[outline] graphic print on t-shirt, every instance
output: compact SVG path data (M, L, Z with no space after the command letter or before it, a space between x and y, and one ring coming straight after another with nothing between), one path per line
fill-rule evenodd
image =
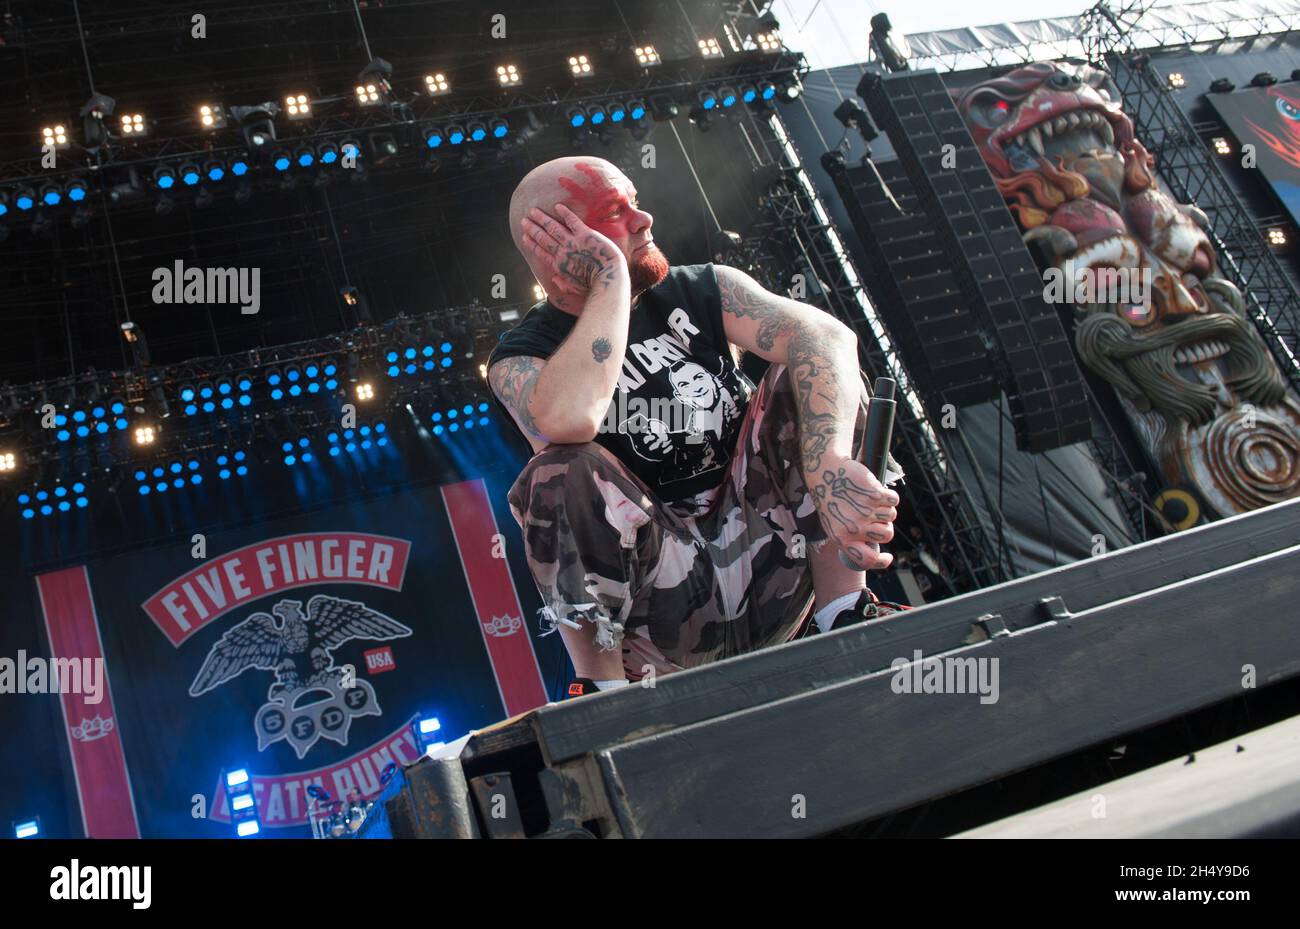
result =
M718 377L696 361L682 357L667 369L674 396L665 403L646 402L634 396L625 402L629 415L618 423L618 431L627 436L635 452L643 458L661 465L660 482L666 484L698 476L724 466L730 460L724 439L727 427L741 416L736 400ZM636 408L643 405L660 416L652 417Z

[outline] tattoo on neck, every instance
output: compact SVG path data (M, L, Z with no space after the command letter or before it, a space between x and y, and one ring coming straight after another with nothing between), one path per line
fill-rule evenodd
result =
M612 346L608 339L600 337L593 341L591 348L594 360L598 363L602 363L608 359L612 352Z

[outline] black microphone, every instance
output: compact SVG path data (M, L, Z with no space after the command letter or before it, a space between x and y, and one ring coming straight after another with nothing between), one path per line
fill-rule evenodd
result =
M863 462L883 485L886 471L896 409L895 392L896 382L889 378L882 377L876 379L869 405L864 439ZM853 570L864 570L851 562L841 549L838 553L842 564Z

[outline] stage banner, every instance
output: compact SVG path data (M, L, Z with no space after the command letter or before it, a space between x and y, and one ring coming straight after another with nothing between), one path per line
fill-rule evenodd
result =
M94 726L110 749L72 746L84 818L136 825L142 837L232 835L222 774L241 767L250 773L265 834L308 836L308 785L319 784L335 799L376 796L385 765L415 762L422 750L414 723L435 715L445 741L547 701L535 647L537 599L501 489L477 479L439 487L423 487L245 528L202 535L180 535L168 544L124 553L36 578L56 655L75 642L97 646L113 688ZM83 773L111 771L88 796ZM65 706L71 722L80 722L81 706Z

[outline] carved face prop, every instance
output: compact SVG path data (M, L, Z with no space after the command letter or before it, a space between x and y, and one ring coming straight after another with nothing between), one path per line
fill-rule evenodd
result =
M1211 365L1222 365L1226 383L1257 403L1275 403L1286 388L1262 343L1242 313L1244 302L1234 285L1217 275L1215 252L1203 229L1209 225L1200 210L1178 204L1156 186L1151 157L1135 138L1132 121L1120 110L1118 93L1107 73L1084 65L1036 63L970 88L958 97L958 106L1003 195L1026 230L1025 241L1037 245L1085 298L1073 300L1078 318L1077 345L1085 361L1105 375L1139 410L1155 409L1169 419L1183 418L1198 426L1212 418L1222 393L1204 376ZM1120 292L1076 285L1107 280L1126 284Z

